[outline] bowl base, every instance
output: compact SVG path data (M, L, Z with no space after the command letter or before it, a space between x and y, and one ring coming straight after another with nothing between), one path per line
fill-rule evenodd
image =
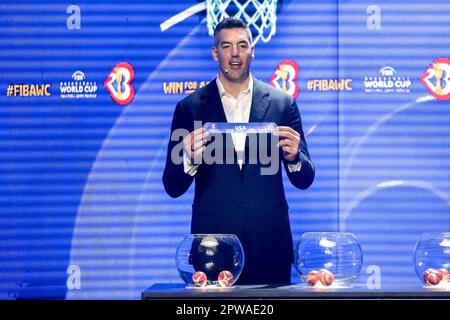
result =
M233 286L228 287L224 287L217 285L209 285L202 287L197 287L188 285L188 286L184 287L187 289L198 290L225 290L234 289L237 287Z
M442 284L434 285L424 284L422 287L427 290L445 291L450 291L450 283L444 283L446 284Z

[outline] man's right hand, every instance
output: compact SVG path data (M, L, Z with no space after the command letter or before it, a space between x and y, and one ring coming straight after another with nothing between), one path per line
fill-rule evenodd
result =
M184 151L188 156L192 164L197 164L201 163L202 155L206 148L207 137L209 136L209 132L208 132L203 128L198 128L189 134L184 137L183 141Z

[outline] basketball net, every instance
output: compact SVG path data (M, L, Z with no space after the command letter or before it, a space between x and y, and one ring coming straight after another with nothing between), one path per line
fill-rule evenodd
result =
M254 38L252 44L256 44L260 39L264 42L268 42L276 32L276 14L277 0L206 0L207 20L208 32L210 36L212 36L216 25L224 19L230 17L239 18L245 22L252 32ZM232 5L236 11L234 14L229 9Z

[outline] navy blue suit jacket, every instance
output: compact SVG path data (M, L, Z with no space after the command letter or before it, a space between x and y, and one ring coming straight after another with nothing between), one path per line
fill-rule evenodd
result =
M170 141L168 147L167 159L163 175L163 182L166 192L172 197L178 197L185 193L195 178L195 193L192 210L191 233L223 233L236 234L243 244L246 254L251 254L258 265L265 266L290 263L293 261L293 247L288 212L288 205L285 198L280 162L278 172L273 175L260 175L261 164L244 164L241 171L238 164L201 164L194 177L184 173L183 164L175 165L171 160L171 151L179 141ZM294 100L287 94L255 79L254 84L252 102L249 122L273 122L281 126L289 126L301 134L301 143L302 163L300 172L290 173L280 150L280 160L284 165L290 182L299 189L307 189L314 180L314 167L309 155L302 127L299 110ZM194 121L209 122L227 122L215 79L178 103L174 113L171 132L179 128L184 128L190 132L194 130Z

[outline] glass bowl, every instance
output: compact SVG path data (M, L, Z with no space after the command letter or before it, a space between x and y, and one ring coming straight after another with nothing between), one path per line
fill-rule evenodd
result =
M231 287L237 280L242 272L245 260L242 246L236 235L232 234L189 234L184 237L177 247L176 256L176 264L179 275L186 284L188 288L216 288Z
M342 288L351 287L351 282L359 276L363 261L363 257L361 247L358 240L354 234L341 232L307 232L302 235L297 245L295 253L295 266L302 281L309 286L316 287Z
M441 288L449 290L450 288L450 278L449 274L450 268L450 232L434 232L432 233L424 233L417 242L414 251L414 263L416 273L420 280L426 288Z

